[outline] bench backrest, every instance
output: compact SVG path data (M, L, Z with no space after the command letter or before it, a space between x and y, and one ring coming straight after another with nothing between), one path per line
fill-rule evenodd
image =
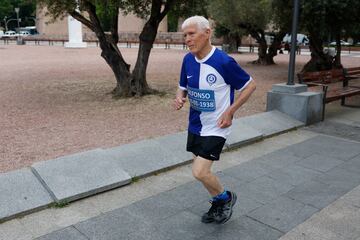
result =
M332 69L330 70L321 71L315 72L309 72L298 74L298 78L300 83L314 82L317 83L326 84L336 82L340 82L345 80L345 77L343 69Z
M360 67L354 67L352 68L344 68L345 77L346 76L360 75Z

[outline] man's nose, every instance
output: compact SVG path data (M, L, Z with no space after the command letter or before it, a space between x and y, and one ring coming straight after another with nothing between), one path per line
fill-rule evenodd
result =
M186 36L185 38L185 42L187 45L190 41L191 40L189 36Z

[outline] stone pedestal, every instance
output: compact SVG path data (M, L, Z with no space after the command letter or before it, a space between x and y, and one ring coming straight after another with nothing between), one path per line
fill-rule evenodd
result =
M307 86L302 84L288 85L284 84L276 84L272 86L272 90L268 92L267 97L267 111L276 110L284 113L308 125L321 121L322 119L323 103L322 105L323 94L316 92L307 92Z
M83 42L82 39L82 27L81 23L72 17L70 16L68 16L68 26L69 38L69 42L66 42L65 45L66 48L83 48L87 47L87 43Z

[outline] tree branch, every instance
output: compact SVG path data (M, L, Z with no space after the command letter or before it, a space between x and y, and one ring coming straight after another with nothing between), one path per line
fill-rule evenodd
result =
M96 12L96 8L91 2L87 1L83 1L84 8L85 8L89 15L91 23L92 23L93 27L93 29L92 29L98 37L99 38L106 38L106 36L98 18Z
M82 23L86 26L91 30L94 31L94 26L91 21L90 21L83 16L83 15L78 12L74 10L75 11L69 12L69 13L72 17Z
M161 12L160 17L160 21L164 18L171 8L175 1L176 0L167 0L163 11Z
M113 13L112 17L111 32L112 38L114 42L114 43L118 43L119 39L118 26L119 10L119 6L117 4L116 7L116 11L117 12Z
M159 22L162 20L158 21L160 17L159 14L160 16L162 4L162 0L152 0L152 3L150 15L149 22L152 20L154 20Z
M251 36L255 38L259 43L261 39L261 38L260 34L258 30L259 29L255 29L257 28L251 25L253 24L247 23L240 23L237 25L241 28L245 29L249 32Z

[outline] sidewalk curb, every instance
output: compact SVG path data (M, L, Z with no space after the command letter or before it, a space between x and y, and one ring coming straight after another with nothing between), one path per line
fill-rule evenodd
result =
M143 178L157 173L162 172L190 163L193 159L180 159L181 154L188 154L185 150L181 151L168 150L167 152L159 154L156 149L151 148L155 142L159 145L167 145L162 143L170 138L175 137L178 143L182 141L186 143L186 132L182 132L175 134L169 135L145 141L141 141L140 148L138 145L132 153L130 150L126 156L136 153L142 146L151 152L150 157L161 155L165 161L157 159L150 158L150 166L148 161L141 162L142 158L138 158L140 162L135 164L143 164L145 171L138 175L134 174L136 171L123 170L127 162L133 159L125 158L120 159L108 154L112 149L103 149L93 150L33 164L30 169L26 168L41 184L37 185L38 191L45 191L51 201L40 208L29 201L26 208L22 208L23 203L16 198L25 194L21 192L15 192L18 188L13 186L21 186L25 185L24 179L19 178L7 180L13 184L10 186L4 186L13 189L15 193L10 196L0 196L0 210L0 223L41 210L56 203L61 204L70 202L129 184L136 178ZM270 111L235 120L233 132L242 135L229 136L232 140L231 144L227 144L222 151L229 151L286 132L297 129L304 126L304 124L278 111ZM24 169L19 169L8 173L0 174L0 178L5 177L20 171L24 171ZM38 170L40 165L49 165L41 171ZM89 166L83 162L89 159L89 157L93 159L85 163L94 164ZM71 164L78 165L77 171L73 169ZM100 176L100 182L95 182L96 176ZM125 145L129 148L139 143ZM124 174L117 179L117 173ZM167 160L166 157L173 157L174 159ZM88 154L95 151L96 154ZM101 163L105 163L106 169ZM16 196L12 200L11 196ZM151 145L146 146L147 142ZM11 205L9 202L16 203ZM19 203L20 207L15 205ZM50 168L49 172L45 171Z

